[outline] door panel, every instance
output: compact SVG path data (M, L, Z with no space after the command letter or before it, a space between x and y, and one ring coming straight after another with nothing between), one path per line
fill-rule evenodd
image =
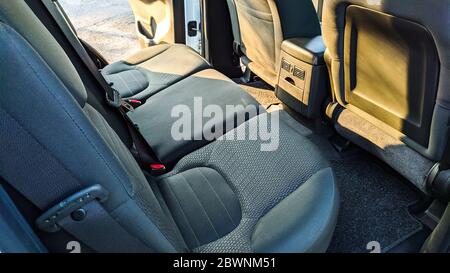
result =
M200 0L186 0L184 4L185 4L185 11L186 31L185 29L186 44L195 50L202 55L202 28L201 9Z
M128 0L132 8L135 17L136 25L140 46L143 48L162 43L175 43L174 17L173 0Z

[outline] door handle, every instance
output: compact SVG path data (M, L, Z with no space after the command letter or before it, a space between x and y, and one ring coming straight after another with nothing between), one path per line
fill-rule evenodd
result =
M198 28L198 26L197 21L189 21L187 25L188 31L188 35L189 37L193 37L197 36L197 33L200 32L200 28Z

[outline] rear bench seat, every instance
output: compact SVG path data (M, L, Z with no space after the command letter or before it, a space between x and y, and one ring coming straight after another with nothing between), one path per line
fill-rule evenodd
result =
M102 73L107 81L113 84L113 88L117 90L125 98L144 100L165 88L199 71L210 67L206 60L185 45L175 44L176 45L163 44L150 47L140 51L124 60L116 62L105 67L102 71Z
M245 92L236 84L224 75L210 67L208 63L199 55L187 46L179 44L171 45L164 44L151 47L143 50L124 60L106 66L102 71L105 79L120 93L123 98L139 100L144 104L127 115L137 127L160 161L165 164L171 166L183 156L210 142L202 136L204 131L210 131L221 123L224 130L226 123L235 125L227 129L233 129L242 123L258 114L266 112L256 100ZM172 123L177 119L171 116L171 112L174 107L181 104L189 107L191 113L194 113L194 99L201 99L202 106L211 105L217 105L225 114L227 105L243 105L239 108L223 117L214 116L212 121L208 122L211 118L201 118L206 127L192 127L191 138L186 140L174 140L171 136ZM247 113L245 107L252 105L258 112L248 112L245 120L235 120L235 116ZM194 115L192 115L192 125L194 121Z
M210 131L221 123L224 130L226 123L235 125L227 129L233 129L242 123L258 114L265 112L264 108L260 107L259 103L223 74L211 68L201 56L185 45L176 44L174 45L160 45L143 50L124 61L120 61L109 65L103 69L102 73L110 84L120 93L123 98L140 100L142 104L133 111L128 113L128 117L137 127L160 161L165 164L171 166L182 157L211 141L202 137L204 131ZM216 105L227 115L224 117L214 116L211 122L209 117L201 118L205 127L192 127L191 138L186 140L174 140L171 135L172 125L177 118L173 117L171 112L176 105L184 105L190 108L190 113L194 114L194 100L200 100L203 106ZM226 105L240 105L244 106L231 113L226 113ZM246 107L252 105L258 112L250 112L245 116ZM235 116L244 114L245 120L235 120ZM194 115L192 115L192 125L194 121Z
M62 228L96 251L200 252L321 252L326 250L333 234L338 212L338 193L332 170L313 144L291 128L292 121L280 121L279 148L271 152L260 152L260 141L234 141L227 138L227 134L234 134L244 127L252 126L269 113L262 113L241 124L218 140L202 147L196 147L177 156L181 158L168 174L158 177L145 176L129 150L99 111L88 100L89 92L68 57L52 36L22 1L0 2L0 39L2 46L0 57L0 126L9 130L0 130L0 175L40 209L45 210L71 194L94 184L99 184L109 191L109 197L100 206L111 220L125 230L127 236L117 236L109 229L102 229L101 234L86 234L86 228L100 221L93 209L94 204L86 206L86 218L79 222L67 217L58 223ZM164 107L170 108L174 101L188 101L195 95L201 95L209 103L255 103L227 79L213 70L204 70L158 93L129 116L141 124L143 134L158 129L151 124L154 117L150 111L157 107L155 114L163 120L167 118ZM178 149L178 144L168 139L169 153ZM201 83L209 79L213 74L214 84L205 86ZM157 144L164 145L161 138Z
M203 146L210 141L203 137L203 132L209 132L214 128L222 128L226 131L226 126L232 125L228 129L233 129L242 123L258 114L266 112L264 108L260 106L256 100L245 92L236 84L222 74L212 69L208 69L199 72L165 89L151 97L141 106L134 111L128 113L129 118L136 124L139 130L147 142L153 149L160 161L168 165L172 165L183 156ZM204 127L191 127L190 138L186 140L174 140L171 136L172 125L178 119L171 116L171 112L174 107L178 105L185 105L190 109L191 115L191 123L194 124L194 101L198 101L201 99L202 106L213 105L219 106L225 116L202 117ZM232 112L226 110L226 105L242 105L243 107L237 108ZM246 112L246 106L253 106L257 112ZM235 119L237 115L246 117L242 120Z

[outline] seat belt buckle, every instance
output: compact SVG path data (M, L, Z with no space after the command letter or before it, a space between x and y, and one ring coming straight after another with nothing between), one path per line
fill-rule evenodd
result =
M141 100L133 99L124 99L122 102L122 107L123 107L127 110L133 112L135 109L143 104Z
M142 101L141 100L133 99L128 99L127 102L133 106L135 108L136 108L142 105Z
M149 164L150 170L152 175L157 176L161 175L166 173L166 169L165 165L164 165L160 163L151 163L153 164Z
M122 106L122 102L123 100L119 92L115 89L111 87L113 97L111 98L108 92L106 94L106 100L107 102L111 107L118 108Z
M111 87L113 98L110 98L110 97L107 92L106 97L106 98L108 105L112 106L110 107L118 108L122 107L127 111L133 112L134 111L134 107L126 100L122 98L119 92L115 89Z
M241 52L240 45L238 42L234 41L233 42L233 50L235 54L239 57L241 56Z
M89 203L96 201L101 203L106 201L109 195L108 191L104 189L101 185L97 184L84 189L68 197L42 214L36 221L37 227L42 230L51 233L58 232L61 228L57 223L66 217L71 216L73 220L78 221L83 220L87 213L82 208Z
M123 107L126 111L133 112L135 109L132 104L130 104L127 100L123 100L123 98L121 102L121 107Z

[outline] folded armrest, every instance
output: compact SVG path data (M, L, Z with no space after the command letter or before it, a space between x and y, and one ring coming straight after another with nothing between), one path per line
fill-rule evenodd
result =
M295 58L304 62L314 65L324 65L324 54L326 47L323 41L322 36L317 36L313 38L294 38L288 39L283 42L281 47L283 51Z

